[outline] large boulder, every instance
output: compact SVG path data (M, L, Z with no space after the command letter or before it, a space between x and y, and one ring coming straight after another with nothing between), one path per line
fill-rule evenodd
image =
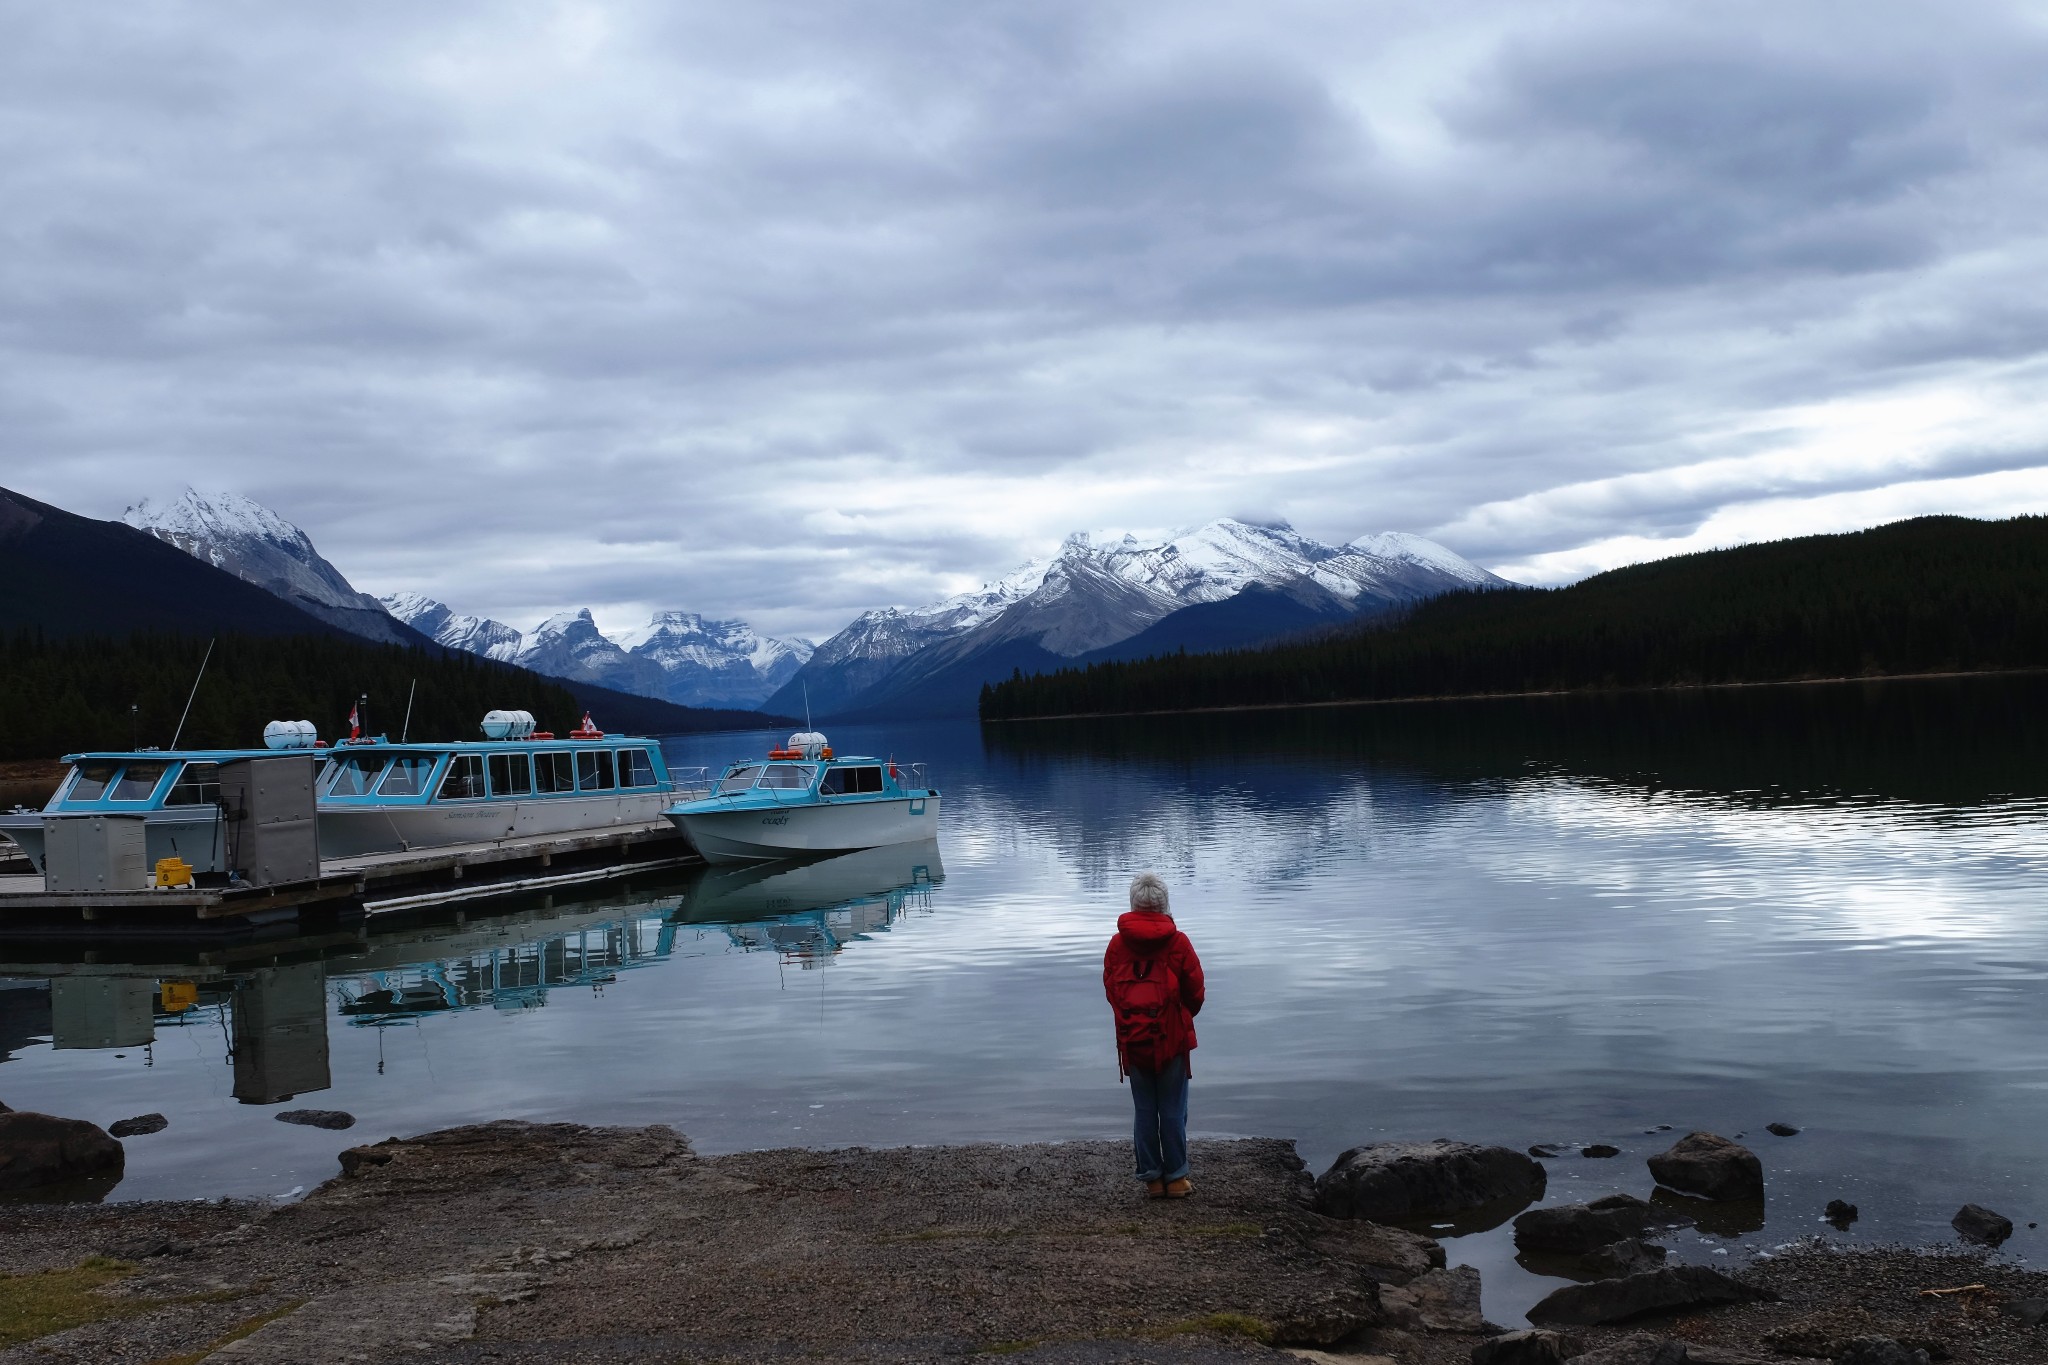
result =
M1546 1329L1534 1329L1507 1333L1482 1342L1474 1347L1471 1354L1472 1365L1562 1365L1570 1358L1583 1354L1583 1347L1574 1337Z
M1964 1205L1952 1219L1952 1226L1964 1240L1988 1247L1997 1247L2012 1236L2015 1227L2009 1219L1980 1205L1972 1203Z
M1761 1200L1764 1196L1762 1163L1754 1153L1732 1141L1711 1133L1693 1132L1680 1140L1664 1153L1649 1158L1648 1165L1657 1183L1669 1189L1715 1201Z
M1494 1332L1499 1330L1486 1322L1481 1307L1481 1276L1474 1266L1432 1269L1404 1286L1381 1288L1378 1302L1390 1325L1411 1330L1469 1333Z
M1547 1178L1543 1166L1529 1156L1509 1148L1443 1140L1424 1142L1390 1142L1346 1150L1315 1183L1315 1208L1328 1216L1393 1222L1441 1217L1506 1201L1527 1201L1542 1196Z
M91 1122L22 1111L0 1112L0 1190L33 1189L77 1180L112 1177L117 1180L125 1167L125 1151L121 1143Z
M1531 1209L1514 1219L1514 1242L1520 1250L1572 1254L1587 1253L1624 1239L1641 1237L1653 1227L1681 1225L1690 1220L1630 1195L1616 1194L1587 1203Z
M1552 1293L1527 1312L1531 1322L1589 1326L1626 1321L1646 1314L1676 1312L1727 1304L1762 1301L1773 1297L1770 1293L1704 1266L1676 1266L1617 1279L1567 1286Z
M1595 1279L1614 1279L1661 1268L1667 1260L1668 1253L1665 1248L1633 1238L1627 1238L1581 1255L1580 1265Z

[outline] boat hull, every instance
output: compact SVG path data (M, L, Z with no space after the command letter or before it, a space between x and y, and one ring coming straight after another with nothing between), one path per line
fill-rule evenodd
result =
M211 805L136 812L144 817L146 867L153 869L159 859L180 857L198 873L224 871L217 809ZM43 812L0 814L0 834L18 845L39 873L44 872L45 837ZM61 819L92 818L85 814L71 814L46 817Z
M670 809L666 816L683 830L706 861L716 864L774 861L936 839L941 798L935 793L848 802L827 802L766 808L755 806L726 810Z
M424 805L322 805L317 813L321 857L336 858L518 838L602 831L611 827L651 823L660 820L675 796L665 792L550 797L543 799L435 803Z

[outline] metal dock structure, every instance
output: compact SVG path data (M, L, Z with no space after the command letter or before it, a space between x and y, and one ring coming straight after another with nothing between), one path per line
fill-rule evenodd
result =
M0 866L0 936L23 934L44 938L67 929L96 937L190 929L229 930L289 922L312 927L460 902L540 892L607 881L638 873L700 865L703 861L678 828L663 820L555 835L525 837L321 860L317 877L257 886L236 884L128 890L51 892L25 860Z

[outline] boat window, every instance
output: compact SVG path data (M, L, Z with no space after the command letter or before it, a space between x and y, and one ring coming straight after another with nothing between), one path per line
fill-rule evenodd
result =
M614 769L613 756L610 751L578 751L576 755L577 789L581 791L611 790L614 786Z
M747 765L734 768L719 782L718 794L733 794L750 790L762 770L759 765Z
M571 754L564 750L533 753L534 790L538 793L571 791L575 789Z
M115 801L138 802L147 800L154 792L169 766L168 762L158 761L128 762L107 798Z
M821 794L832 795L867 793L878 793L884 790L881 767L877 766L860 766L856 767L834 767L828 771L821 787Z
M437 795L442 800L480 798L486 796L482 757L474 754L458 754L452 756Z
M384 755L352 754L330 760L329 769L333 774L326 793L338 797L364 796L373 791L388 761Z
M118 769L118 765L111 762L88 762L77 765L75 780L65 799L72 801L96 801L102 797Z
M618 751L618 779L621 788L651 788L657 785L657 780L649 752L642 749L627 749Z
M166 806L212 806L218 804L220 793L218 764L210 762L187 762L181 770L166 800Z
M525 753L497 753L489 756L488 769L492 795L502 796L521 796L530 794L532 789L528 759Z
M389 769L377 790L381 796L418 796L426 792L437 757L432 755L400 755L391 760Z
M759 787L765 789L788 790L808 790L815 776L816 768L806 765L781 763L768 765L759 780Z

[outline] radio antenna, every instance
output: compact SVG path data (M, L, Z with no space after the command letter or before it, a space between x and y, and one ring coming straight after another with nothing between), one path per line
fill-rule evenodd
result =
M209 644L194 682L185 707L174 735L171 749L176 750L197 691L210 659L217 637L209 639Z
M807 682L802 685L806 714L805 725L806 731L811 731L813 727L810 704L808 700Z
M409 720L417 684L416 676L412 681L409 690L401 736L401 743L405 743L409 735Z

